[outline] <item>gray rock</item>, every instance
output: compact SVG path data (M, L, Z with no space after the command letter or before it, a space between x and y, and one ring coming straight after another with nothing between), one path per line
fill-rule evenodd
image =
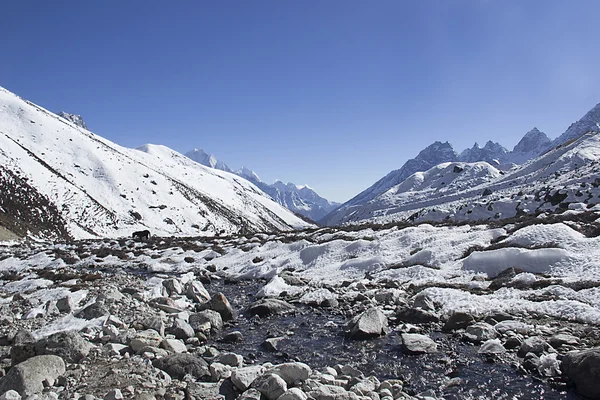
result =
M266 373L266 374L261 376L254 380L251 386L256 389L269 400L276 400L287 391L287 384L279 375Z
M277 399L280 400L306 400L309 398L308 397L301 389L297 388L290 388Z
M232 367L218 362L212 362L209 367L209 368L213 381L218 381L229 378L231 375Z
M244 391L248 389L255 379L259 377L264 371L264 367L258 365L241 368L233 371L232 370L231 380L233 383L239 390Z
M552 347L557 348L559 348L565 345L574 346L578 345L580 340L576 337L572 335L566 334L556 334L550 338L549 343Z
M404 307L397 313L396 317L401 321L418 324L432 322L438 322L440 319L438 315L432 311L420 308L416 308Z
M421 292L414 296L413 301L413 308L417 308L428 311L435 312L436 308L435 303L429 294L425 292Z
M207 335L214 335L219 333L223 328L223 321L221 315L217 312L213 310L206 310L190 315L189 319L189 323L195 332L200 332Z
M222 353L215 357L214 361L226 365L233 367L238 367L238 368L242 367L243 363L243 357L240 355L233 353Z
M59 332L33 343L25 343L20 345L16 345L11 348L11 358L13 365L17 364L37 355L56 355L62 357L66 362L73 363L78 362L89 354L89 352L94 346L81 337L77 331L70 331L68 332Z
M56 306L59 311L63 313L70 313L73 311L74 307L74 303L72 297L68 295L56 301Z
M322 385L307 393L310 397L316 400L358 400L358 397L355 393L346 391L343 387L336 386L332 385Z
M401 335L403 345L405 350L409 353L417 354L428 353L433 353L437 352L437 344L429 337L424 335L418 334L413 334L405 333Z
M186 346L181 340L175 339L164 339L161 343L161 347L169 352L178 353L182 353L187 352L187 350Z
M357 383L350 388L350 391L362 396L367 396L372 393L376 392L380 385L380 381L375 377L371 376Z
M184 320L180 318L175 318L171 327L170 332L175 335L176 338L184 340L195 336L195 332L193 328L189 323Z
M40 355L55 355L59 356L65 361L69 363L75 363L79 362L88 355L90 351L94 346L86 340L76 331L69 331L67 332L59 332L37 342L36 343L36 353Z
M212 297L211 300L201 306L204 309L209 309L218 312L221 316L223 321L227 321L235 319L235 313L231 305L223 293L218 293Z
M161 335L159 336L164 336L166 327L164 322L162 318L159 316L152 316L147 318L142 321L142 326L146 329L152 329L156 331Z
M51 355L34 356L10 369L6 376L0 379L0 394L13 389L22 395L29 395L43 392L44 386L44 381L53 381L65 373L66 368L65 363L59 356Z
M169 278L171 279L167 279L162 282L163 286L167 289L169 296L181 295L183 293L184 289L183 285L182 284L179 280L174 278Z
M186 390L189 399L218 400L225 399L225 397L221 395L219 390L221 385L220 383L210 383L192 382L188 382Z
M261 345L262 348L266 350L271 352L275 352L279 350L279 343L283 341L286 337L276 337L274 338L267 338Z
M270 372L279 376L285 381L288 386L295 386L309 378L312 372L311 368L307 365L303 363L299 362L292 362L280 364L268 370L269 374Z
M535 354L533 353L527 353L524 357L524 359L522 363L523 368L531 372L538 372L539 369L541 365L541 361L539 357Z
M484 343L482 345L478 351L479 354L499 354L506 353L506 349L505 348L502 344L499 339L492 339L488 340Z
M228 333L223 336L222 341L226 343L235 343L243 341L244 338L242 333L238 331L233 331L229 333Z
M17 391L13 390L9 390L0 396L0 400L21 400L22 397L21 396Z
M89 320L105 316L110 313L104 303L105 302L97 301L88 306L73 315L78 318Z
M124 399L124 397L120 389L111 389L103 398L103 400L119 400Z
M518 351L517 354L518 357L524 357L528 353L532 353L538 356L546 352L556 352L549 344L540 337L535 336L527 339L523 342Z
M381 336L387 334L389 331L387 318L379 308L371 308L362 313L358 318L352 327L350 333L350 338L355 339L367 339Z
M262 398L262 394L258 390L251 388L243 393L239 400L261 400Z
M533 330L533 326L520 321L512 320L507 320L500 322L493 326L499 334L506 334L509 332L517 333L525 335L529 334Z
M442 329L445 332L453 332L453 331L466 328L473 323L475 320L472 314L463 312L454 312L445 324Z
M147 329L149 330L138 331L131 340L129 344L133 351L137 353L141 349L146 346L157 347L161 344L162 340L163 340L160 334L156 331L152 329Z
M493 326L487 323L483 322L479 322L474 324L467 327L464 335L465 339L471 342L476 343L484 342L485 341L496 338L497 334Z
M154 366L166 372L173 378L182 379L187 373L196 378L201 378L205 376L211 376L207 363L201 358L188 353L175 353L162 358L157 359L152 362Z
M256 315L260 317L265 317L271 315L281 315L293 313L295 312L296 308L292 305L282 300L270 298L266 298L255 302L249 306L247 310L248 314L252 316Z
M185 288L186 292L186 296L190 299L198 303L204 303L210 300L210 296L208 292L204 287L201 282L197 281L191 281L186 283Z
M578 392L583 395L592 398L600 398L600 347L589 349L581 351L573 351L566 354L562 361L562 371L570 380L574 382Z

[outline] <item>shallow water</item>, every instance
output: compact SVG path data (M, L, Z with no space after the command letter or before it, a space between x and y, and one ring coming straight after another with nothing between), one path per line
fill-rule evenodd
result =
M405 391L411 394L417 394L430 389L448 399L582 399L572 390L561 392L550 387L548 383L520 373L511 365L497 361L492 363L477 353L478 347L463 342L446 334L435 332L430 335L438 344L439 353L431 355L413 355L403 353L398 334L394 331L382 338L364 341L351 340L345 337L343 326L346 319L330 310L300 306L298 314L290 316L276 316L260 319L256 317L249 318L241 313L227 331L239 330L245 339L240 343L218 343L219 348L241 354L248 360L278 363L294 360L303 362L315 368L345 364L351 365L362 371L365 376L374 375L380 380L391 379L402 379L405 383ZM256 282L240 282L233 284L214 282L206 286L210 293L223 292L236 310L243 310L254 300L253 295L261 286ZM260 346L266 338L285 336L278 346L278 351L271 353Z

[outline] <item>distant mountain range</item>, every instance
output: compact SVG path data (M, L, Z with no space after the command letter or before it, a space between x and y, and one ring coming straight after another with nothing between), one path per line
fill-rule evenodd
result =
M234 173L252 182L275 201L290 210L308 218L313 221L319 220L340 205L340 203L332 202L320 196L312 189L306 185L301 186L291 183L285 184L279 180L271 184L264 183L255 172L245 167L235 171L230 168L224 162L217 160L215 156L208 154L203 149L195 149L184 154L189 158L203 165L225 171Z
M87 130L81 117L63 113L60 117L0 87L0 224L14 233L42 237L55 236L77 238L130 236L132 231L149 229L153 235L209 235L288 230L310 226L307 222L273 201L253 184L233 174L201 165L166 147L157 145L145 145L137 149L124 148Z
M560 148L580 139L586 132L600 132L600 104L593 108L556 139L552 141L542 132L535 128L528 132L510 152L498 143L488 142L482 149L477 143L471 148L457 154L450 143L436 142L424 149L413 159L408 160L400 169L393 171L319 221L323 225L336 225L367 220L389 221L406 218L409 211L411 215L419 212L432 218L434 213L420 209L433 204L441 205L450 198L469 198L463 192L470 187L478 189L477 195L486 190L479 188L497 181L505 181L507 176L515 177L527 170L528 165L541 165L546 170L543 159L552 164L558 162L551 156L544 158L547 153L553 151L554 157L561 152ZM456 217L454 210L439 214L445 217ZM575 150L579 158L586 160L590 159L589 155L581 155ZM565 163L577 169L583 165ZM515 213L517 209L516 205L508 214ZM468 218L474 218L481 214L472 214ZM543 175L544 179L550 181L551 177ZM537 163L532 161L542 159Z

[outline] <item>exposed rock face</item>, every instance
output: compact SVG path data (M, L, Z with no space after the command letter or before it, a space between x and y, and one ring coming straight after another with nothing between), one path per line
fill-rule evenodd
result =
M30 395L43 392L45 381L53 381L65 373L66 369L65 363L61 357L53 355L43 355L33 357L11 368L7 375L0 380L0 394L13 389L22 395Z
M562 365L562 372L574 382L579 393L590 398L600 398L600 347L586 350L570 352L564 357Z
M81 115L67 113L67 112L62 111L57 114L57 115L64 118L69 121L78 126L87 130L88 128L86 124Z

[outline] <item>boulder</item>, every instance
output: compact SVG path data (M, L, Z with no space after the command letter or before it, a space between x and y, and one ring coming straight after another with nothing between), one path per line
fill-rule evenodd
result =
M304 381L308 379L312 372L311 368L306 364L299 362L292 362L280 364L268 370L269 373L275 374L279 376L285 381L288 386L295 386L299 383Z
M545 352L556 352L548 343L538 336L534 336L526 339L522 344L517 352L517 356L522 358L528 353L533 353L539 356Z
M263 373L264 369L265 368L259 365L255 365L237 369L232 371L231 380L238 389L242 391L246 391L254 381L257 378Z
M252 387L258 390L266 399L271 400L276 400L287 391L287 384L279 375L267 373L259 377L252 382Z
M169 352L176 353L182 353L187 352L187 350L186 346L181 340L175 339L164 339L161 343L161 347Z
M445 332L452 332L460 329L464 329L473 323L474 323L475 319L472 314L464 312L454 312L445 324L442 329Z
M465 339L471 342L476 343L484 342L485 341L496 338L497 333L493 326L487 323L483 322L479 322L474 324L467 327L464 336Z
M151 329L147 329L149 330L138 331L131 340L129 344L133 351L137 353L141 349L146 346L157 347L160 345L163 339L157 331Z
M506 353L506 349L502 344L499 339L491 339L489 340L488 340L484 343L482 345L478 351L479 354L499 354Z
M186 375L189 374L195 378L199 379L205 376L211 376L208 365L204 359L188 353L175 353L162 358L157 359L153 361L153 365L169 374L172 378L181 379Z
M287 314L295 312L296 308L292 305L282 300L269 298L265 298L257 301L250 305L247 310L248 314L252 316L257 315L260 317L265 317L271 315L280 315Z
M207 335L213 334L211 335L218 334L222 330L223 326L223 320L220 314L213 310L206 310L190 315L189 320L190 325L196 333L200 332Z
M4 393L10 390L14 390L23 396L41 393L44 388L44 382L52 382L65 373L66 369L65 363L61 357L54 355L42 355L32 357L25 361L16 365L10 369L6 376L0 379L0 393Z
M235 319L235 313L231 305L223 293L217 293L209 301L205 303L200 306L202 310L212 310L217 312L220 314L223 321L227 321Z
M240 355L233 353L222 353L215 357L214 361L226 365L233 367L238 367L238 368L242 367L243 363L243 357Z
M90 320L108 315L110 313L108 309L103 301L97 301L74 314L75 317L87 320Z
M371 308L362 313L357 319L350 331L350 338L355 339L367 339L386 335L389 331L387 318L379 308Z
M170 332L175 335L176 338L184 340L195 336L195 331L191 325L183 319L179 318L175 318L171 327Z
M434 322L438 322L440 319L438 315L433 311L428 310L421 308L416 308L404 307L397 313L396 317L401 321L418 324L425 323Z
M36 343L36 353L40 355L55 355L59 356L65 361L69 363L75 363L79 362L88 355L90 351L94 346L86 340L76 331L68 331L66 332L59 332L37 342Z
M301 389L297 388L290 388L277 399L280 400L306 400L309 398L308 397Z
M77 331L68 331L66 332L59 332L42 339L34 343L25 343L20 345L16 345L11 348L11 358L13 365L20 363L36 355L55 355L59 356L69 363L76 363L88 355L93 345L81 337Z
M578 351L573 351L566 354L562 361L562 371L570 380L574 382L578 392L583 395L592 398L600 398L600 347Z
M404 348L408 353L417 354L429 353L433 353L437 352L437 344L429 337L424 335L418 334L413 334L405 333L401 335L402 341Z

